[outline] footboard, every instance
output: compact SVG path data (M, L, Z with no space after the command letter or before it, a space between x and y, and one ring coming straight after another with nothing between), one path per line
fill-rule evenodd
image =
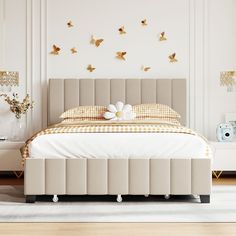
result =
M206 197L210 195L211 191L211 159L32 159L28 158L25 163L25 176L24 191L25 195L83 195L87 194L92 195L103 195L107 194L114 195L124 195L128 194L135 195L144 195L148 194L159 195L165 195L169 194L178 195L186 195L191 194L202 195L203 201L208 201Z

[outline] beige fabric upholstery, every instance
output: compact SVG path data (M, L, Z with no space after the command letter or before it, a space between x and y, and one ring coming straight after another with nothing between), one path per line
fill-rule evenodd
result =
M64 81L64 90L65 94L64 97L66 97L64 106L64 110L68 110L69 109L72 107L76 107L79 103L79 92L78 94L79 88L79 80L69 79L68 79ZM70 95L73 94L73 96ZM52 88L51 86L50 88Z
M145 103L157 103L166 104L178 112L181 116L181 122L184 126L186 123L186 79L50 79L49 84L48 119L48 125L56 123L60 121L59 116L66 110L82 105L106 105L120 101L134 105Z
M46 159L45 162L45 193L48 194L65 194L66 192L66 163L65 159L58 159L55 163L54 159Z
M25 195L60 194L68 194L72 195L85 194L194 194L209 195L211 192L211 160L209 159L145 159L54 159L33 159L27 158L25 164ZM160 103L168 105L182 115L182 124L186 123L186 81L182 79L111 79L51 79L49 83L48 120L48 124L53 124L59 121L59 116L66 110L81 105L106 105L120 101L126 102L133 105L143 103Z
M108 177L108 193L111 194L121 194L119 193L128 194L129 192L129 187L127 179L128 179L129 169L129 161L126 159L110 159L108 163L109 163L108 170L109 168Z
M45 185L45 176L46 178L45 171L45 161L40 159L27 159L27 161L25 163L24 182L24 192L27 193L33 193L36 195L46 194L44 193L46 192Z
M212 173L208 170L212 170L211 161L210 159L202 160L197 160L193 159L191 163L192 164L191 171L192 171L191 175L194 176L194 177L191 184L192 188L191 192L194 194L200 194L204 195L205 192L210 191L211 191L211 184L210 186L210 190L209 188L206 184L202 184L203 182L210 183L211 183L212 179ZM205 173L207 174L202 175L201 172Z
M87 183L87 193L90 194L105 194L107 193L108 185L107 187L108 180L107 182L108 171L107 164L107 160L103 159L99 160L100 159L87 159Z
M130 159L129 162L129 193L132 194L148 194L149 192L149 174L150 176L149 169L149 160L147 159Z
M210 159L149 159L83 159L30 159L26 159L25 174L25 195L56 194L68 194L72 195L83 194L171 194L196 194L209 195L211 191L211 172Z
M78 195L87 193L87 185L86 181L87 175L87 163L86 159L68 159L66 162L66 193L69 194L78 194Z
M176 194L174 195L182 194L184 191L185 193L186 194L191 194L191 183L192 179L191 172L191 160L189 159L173 159L171 162L171 188L171 194Z
M170 175L171 177L170 168L170 159L151 159L150 162L150 169L151 173L150 174L150 178L154 181L151 181L150 186L150 194L159 195L163 195L171 192L170 189Z
M110 103L117 103L115 102L120 101L125 102L126 100L126 81L124 78L123 80L117 79L114 79L110 80ZM106 105L108 104L103 104Z

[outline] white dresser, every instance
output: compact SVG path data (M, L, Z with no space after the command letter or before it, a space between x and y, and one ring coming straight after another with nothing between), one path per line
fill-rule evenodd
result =
M212 149L213 153L213 163L212 167L213 173L217 178L219 178L222 172L225 171L236 171L236 141L234 142L218 142L214 141L216 142L210 142L210 145Z
M23 166L21 161L22 161L20 150L20 149L24 144L24 142L2 141L4 142L0 142L0 171L13 171L16 176L19 177L22 175L24 167Z

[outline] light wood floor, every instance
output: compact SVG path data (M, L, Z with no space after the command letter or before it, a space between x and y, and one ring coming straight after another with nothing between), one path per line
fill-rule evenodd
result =
M197 224L189 223L27 223L20 223L16 224L11 223L5 224L0 224L0 234L5 236L12 235L26 236L30 235L37 236L65 236L69 235L84 236L142 236L209 236L236 236L236 224L229 223L227 224L216 224L212 223L208 224L204 223L195 223Z
M23 236L65 236L69 235L84 236L140 236L204 236L236 236L236 223L166 223L0 223L0 236L16 235ZM216 185L236 184L236 177L223 177L217 180L213 178L213 184ZM23 179L7 178L0 178L0 185L6 185L4 184L12 185L23 184Z

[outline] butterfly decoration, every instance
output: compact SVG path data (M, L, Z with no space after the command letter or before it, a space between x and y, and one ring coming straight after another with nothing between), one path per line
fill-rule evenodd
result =
M55 55L59 55L59 53L61 49L61 48L54 44L52 47L52 51L49 53Z
M150 70L152 68L148 66L142 66L141 69L146 72Z
M105 40L103 39L95 39L93 36L92 34L90 43L96 46L97 47L101 46L99 45Z
M122 52L118 51L120 52L116 52L116 58L122 60L126 60L125 55L128 53L123 51Z
M168 57L171 63L177 62L178 60L176 58L176 53L172 53L174 54L169 55L169 57Z
M124 26L123 26L118 29L118 30L121 35L123 34L127 34L126 33Z
M141 21L142 26L147 26L147 20L145 19Z
M67 22L67 26L70 28L74 26L73 22L71 20Z
M161 32L159 37L159 41L164 41L168 39L165 37L165 32Z
M93 72L96 68L92 67L92 65L90 63L87 67L87 69L89 72Z
M78 52L76 48L77 47L74 47L70 49L70 50L72 54L76 54Z

